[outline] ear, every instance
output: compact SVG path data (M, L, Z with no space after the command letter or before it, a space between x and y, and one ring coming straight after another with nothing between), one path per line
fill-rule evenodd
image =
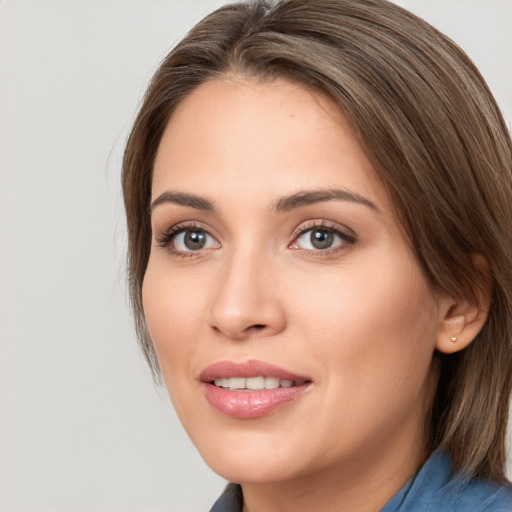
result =
M436 349L441 352L448 354L457 352L467 347L474 339L478 334L486 322L488 317L491 301L493 282L488 270L489 266L486 259L479 255L473 256L473 263L480 271L485 278L484 286L475 286L474 291L478 302L475 304L464 298L451 298L445 302L445 310L438 333L436 344Z

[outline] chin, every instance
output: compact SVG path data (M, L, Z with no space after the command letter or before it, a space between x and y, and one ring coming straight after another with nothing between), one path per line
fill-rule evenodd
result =
M205 457L205 461L213 471L228 481L236 483L253 484L265 484L276 483L291 480L299 476L296 467L279 460L263 460L259 457L250 456L238 457L234 453L232 456L222 457L215 457L209 460ZM293 466L293 472L291 471Z
M239 431L235 433L232 429L230 432L218 433L212 432L202 435L196 440L192 434L191 438L200 454L208 466L217 474L229 481L237 483L273 483L292 479L300 475L300 468L308 466L297 459L297 454L306 455L302 450L297 449L297 442L289 436L284 436L285 432L276 433Z

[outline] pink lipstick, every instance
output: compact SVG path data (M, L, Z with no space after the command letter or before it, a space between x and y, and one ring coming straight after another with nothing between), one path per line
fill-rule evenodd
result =
M265 415L288 402L298 399L304 392L308 390L312 382L310 378L283 369L274 365L258 361L250 361L237 363L230 361L222 361L206 368L200 375L200 379L203 384L206 397L210 404L222 413L232 417L241 418L257 418Z

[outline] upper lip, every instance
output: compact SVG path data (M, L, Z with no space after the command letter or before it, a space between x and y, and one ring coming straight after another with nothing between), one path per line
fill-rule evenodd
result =
M295 373L272 364L256 360L250 360L241 362L227 361L220 361L209 366L202 371L199 378L203 382L210 382L217 378L225 378L244 377L246 378L260 376L276 377L281 380L302 381L312 381L309 377Z

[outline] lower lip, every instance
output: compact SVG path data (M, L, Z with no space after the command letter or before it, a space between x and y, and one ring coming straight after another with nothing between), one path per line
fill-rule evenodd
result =
M207 383L204 384L206 398L210 404L222 413L228 416L238 418L245 419L261 417L266 415L289 402L297 400L309 387L309 384L294 386L287 388L280 388L249 391L233 391Z

